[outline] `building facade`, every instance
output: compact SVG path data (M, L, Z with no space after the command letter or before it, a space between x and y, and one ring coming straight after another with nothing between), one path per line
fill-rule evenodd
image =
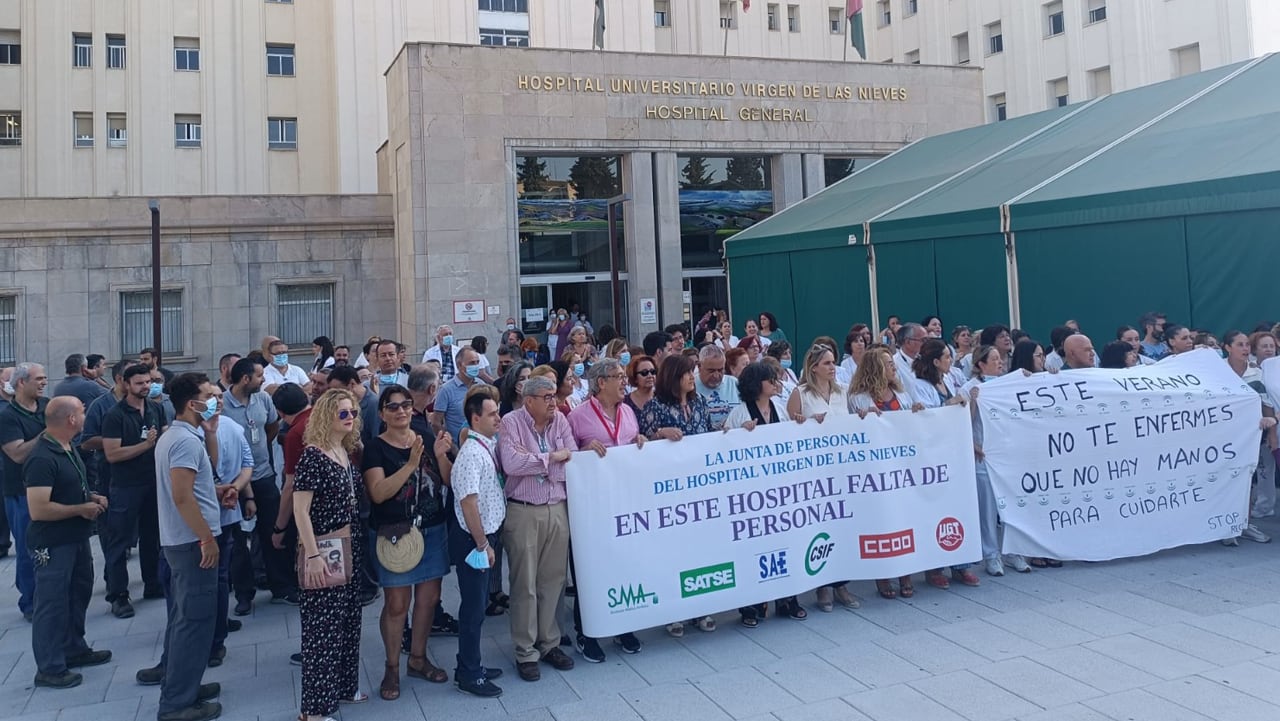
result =
M1267 0L955 0L869 0L865 3L868 61L973 66L983 68L986 119L991 121L1048 109L1237 62L1280 50L1280 3Z

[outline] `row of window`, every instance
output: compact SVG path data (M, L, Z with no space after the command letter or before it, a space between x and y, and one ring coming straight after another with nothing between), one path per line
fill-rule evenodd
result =
M277 286L276 321L275 332L292 347L307 347L316 336L335 337L335 283L312 283L306 284ZM129 354L152 344L152 293L147 290L119 292L119 339L121 352ZM190 354L185 341L188 310L184 303L184 291L179 289L161 290L162 353L173 358ZM18 295L0 295L0 365L9 365L24 359L18 358Z
M267 76L291 77L295 75L296 59L295 45L289 44L270 43L265 45ZM198 38L175 37L174 42L174 69L178 71L197 71L201 70L200 43ZM73 34L73 68L88 68L92 67L93 49L92 36L87 34ZM121 35L106 35L108 69L124 69L126 62L126 52L125 37ZM20 45L15 42L0 44L0 64L19 64L21 56Z
M737 4L731 0L720 0L720 27L724 29L737 29ZM845 9L841 7L828 7L828 26L830 33L840 35L846 33L846 24ZM766 14L767 29L771 31L781 31L781 3L767 3ZM800 4L787 4L786 9L786 25L789 32L800 33ZM660 27L670 27L670 13L668 4L655 2L655 26Z
M268 149L273 150L297 150L297 119L290 117L269 117L267 121L268 135ZM198 148L202 146L202 120L200 115L174 115L175 148ZM21 113L16 111L0 111L0 146L20 146L22 139L22 124ZM93 148L96 140L94 119L92 113L73 113L73 145L77 148ZM124 113L105 113L107 148L127 148L128 135L127 117Z
M1043 22L1046 38L1065 33L1065 18L1062 0L1056 0L1043 5ZM1083 22L1086 25L1102 22L1107 18L1106 0L1086 0ZM876 13L878 26L883 28L892 24L891 0L877 0ZM918 13L918 0L903 0L903 17L910 17ZM989 53L1002 52L1002 49L990 49Z

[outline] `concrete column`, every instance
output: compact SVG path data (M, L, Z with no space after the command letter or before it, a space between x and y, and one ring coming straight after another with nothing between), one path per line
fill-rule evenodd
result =
M640 298L657 298L659 294L659 272L655 201L653 185L653 153L638 152L622 155L623 189L632 199L624 208L625 264L629 279L624 300L625 308L623 314L627 324L625 336L637 344L648 333L658 329L659 323L641 324Z
M680 228L679 197L679 165L676 153L666 152L654 153L653 172L654 176L658 258L659 320L664 325L683 321L683 285Z
M820 154L804 154L802 158L804 183L803 183L804 197L809 197L816 194L826 187L825 175L824 156Z
M771 174L774 203L774 213L778 212L802 200L805 195L804 190L804 176L801 155L793 153L771 156Z

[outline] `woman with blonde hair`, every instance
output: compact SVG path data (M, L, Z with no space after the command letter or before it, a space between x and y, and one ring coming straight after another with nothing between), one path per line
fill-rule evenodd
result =
M302 630L302 721L318 721L335 713L339 703L361 703L369 697L359 689L360 602L358 588L364 531L360 528L356 496L361 473L349 456L358 446L360 430L358 402L353 394L343 388L326 391L315 403L303 436L304 448L297 467L292 498L302 560L300 617Z

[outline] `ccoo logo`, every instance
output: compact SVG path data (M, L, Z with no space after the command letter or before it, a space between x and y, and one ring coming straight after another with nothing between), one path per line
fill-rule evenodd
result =
M859 535L860 556L864 559L887 558L908 555L915 551L914 534L914 529L905 529L901 531L882 534Z
M936 529L936 540L939 546L945 551L954 551L960 547L964 539L964 529L961 523L955 517L946 517L939 522Z
M835 545L828 534L820 531L811 541L805 555L805 570L808 575L813 576L822 571L830 557Z

